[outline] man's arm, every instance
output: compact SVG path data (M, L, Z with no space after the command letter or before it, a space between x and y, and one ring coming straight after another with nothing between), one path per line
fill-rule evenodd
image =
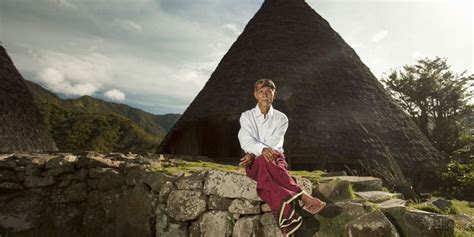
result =
M278 125L274 133L268 138L266 140L264 144L273 149L276 150L277 147L283 147L284 140L284 136L287 130L289 121L288 122L288 118L285 116L284 116L281 121Z
M245 152L254 154L256 156L260 156L262 152L263 148L267 147L269 146L265 145L256 139L252 132L250 122L246 115L243 113L240 118L240 125L241 127L238 133L238 137L241 147Z

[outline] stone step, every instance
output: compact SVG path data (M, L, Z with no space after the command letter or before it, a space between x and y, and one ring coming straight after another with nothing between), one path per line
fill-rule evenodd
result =
M361 198L361 199L369 201L375 203L380 203L388 200L394 198L402 198L402 195L399 193L393 193L382 191L364 191L362 192L355 192L356 196Z
M382 189L382 180L379 178L368 176L335 176L333 177L322 177L321 180L323 182L332 180L337 179L349 181L355 191L381 191Z
M375 204L381 211L386 212L388 211L389 212L396 210L405 210L407 201L402 199L397 198L393 198L382 202L381 203L377 203Z

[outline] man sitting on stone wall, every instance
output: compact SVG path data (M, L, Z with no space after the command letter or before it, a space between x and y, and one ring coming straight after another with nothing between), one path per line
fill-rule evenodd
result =
M303 219L294 209L300 199L304 204L303 209L312 214L314 214L322 210L326 204L320 200L312 197L303 191L289 174L287 170L288 166L286 162L283 152L284 135L288 127L288 119L286 115L272 107L272 102L274 101L276 93L276 87L273 81L268 79L260 79L255 84L254 95L258 103L256 107L250 110L243 112L240 118L240 128L238 136L241 147L246 153L239 165L244 166L248 176L257 181L257 193L260 198L270 206L280 228L285 236L289 236L293 233L301 226Z

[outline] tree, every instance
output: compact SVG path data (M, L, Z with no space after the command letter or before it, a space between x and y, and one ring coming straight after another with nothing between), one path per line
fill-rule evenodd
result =
M405 65L402 70L398 71L392 70L387 77L382 79L388 90L399 104L418 125L421 130L435 146L438 150L446 152L448 155L462 146L458 140L463 129L462 119L472 116L472 111L473 105L469 102L473 95L473 92L469 90L474 80L474 74L466 75L466 71L460 74L453 73L447 63L445 58L436 57L435 59L419 59L415 65Z

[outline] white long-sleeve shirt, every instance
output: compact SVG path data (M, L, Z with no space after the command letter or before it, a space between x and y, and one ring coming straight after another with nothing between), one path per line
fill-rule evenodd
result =
M284 136L288 126L288 119L285 114L275 109L271 106L265 119L264 114L259 110L258 103L255 108L243 112L240 118L240 125L241 127L238 133L238 137L241 147L245 152L252 153L258 156L262 154L262 148L269 147L283 153Z

